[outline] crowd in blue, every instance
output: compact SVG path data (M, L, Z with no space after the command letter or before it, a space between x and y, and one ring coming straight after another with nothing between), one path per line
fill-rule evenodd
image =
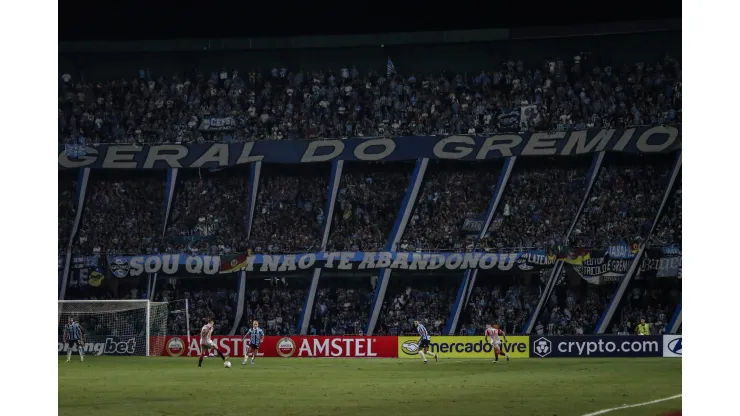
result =
M547 131L678 123L681 119L681 60L667 56L653 61L592 63L588 54L577 52L567 58L545 58L532 67L515 58L475 73L443 73L362 72L350 64L335 69L301 70L292 68L230 69L188 74L154 74L148 70L115 79L79 79L65 71L59 84L58 143L178 143L419 135L488 134L515 131ZM609 155L605 158L579 220L574 222L584 195L591 157L522 159L517 162L483 240L461 230L462 220L484 216L500 176L501 162L468 163L431 161L399 247L405 250L464 250L483 247L501 249L526 248L549 249L565 246L604 247L615 242L681 245L681 176L655 232L648 236L675 159L674 155ZM165 172L92 170L77 233L68 241L77 215L77 172L59 171L59 251L87 255L188 252L193 253L286 253L319 250L326 220L326 200L331 166L319 163L308 166L264 166L256 198L254 222L248 230L249 168L237 167L221 170L182 170L178 179L168 222L163 219ZM413 163L348 163L340 180L327 246L329 250L372 251L384 249L411 177ZM440 276L426 278L398 276L387 292L376 334L410 333L413 318L423 319L431 333L440 333L446 325L460 277ZM509 276L481 280L460 316L459 333L481 335L485 323L498 323L511 333L521 332L542 291L542 278ZM315 334L357 333L365 326L375 283L372 275L355 279L334 279L318 290L308 332ZM612 286L561 282L535 325L536 333L573 334L590 333L613 292ZM294 333L305 296L306 280L282 278L252 279L238 332L244 332L253 318L265 322L268 334ZM217 316L217 332L234 328L235 290L185 280L157 288L155 300L191 299L191 329L208 316ZM666 290L660 283L635 287L613 323L618 332L628 331L638 318L646 318L659 333L680 298L680 285ZM135 291L111 292L88 289L70 292L71 297L105 298L140 297ZM215 130L202 128L204 120L233 118L233 127ZM169 323L171 332L185 331L181 315Z

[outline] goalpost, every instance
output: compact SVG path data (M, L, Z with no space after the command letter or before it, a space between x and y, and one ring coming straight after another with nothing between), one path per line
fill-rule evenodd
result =
M188 346L191 340L190 322L189 309L189 299L179 299L177 300L166 302L169 306L169 323L168 327L172 333L180 335L184 332L187 337Z
M59 300L58 305L58 354L66 354L69 348L63 341L64 328L70 317L79 322L84 332L85 354L90 355L126 355L147 356L162 355L168 326L169 307L167 302L154 302L147 300ZM184 313L188 315L186 301ZM72 351L76 352L78 348L74 347Z

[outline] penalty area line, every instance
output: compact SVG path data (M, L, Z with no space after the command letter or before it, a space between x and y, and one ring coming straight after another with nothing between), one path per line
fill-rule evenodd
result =
M682 394L672 396L668 397L654 400L646 402L628 405L625 405L617 407L600 410L592 413L588 413L581 416L595 416L600 415L614 411L638 407L646 406L662 402L676 399L682 397Z

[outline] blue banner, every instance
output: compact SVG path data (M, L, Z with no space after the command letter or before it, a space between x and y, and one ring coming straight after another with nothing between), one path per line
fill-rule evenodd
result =
M203 274L210 275L219 274L221 261L220 256L200 255L172 254L166 254L162 255L122 256L108 256L108 265L110 273L115 277L119 278L140 276L145 273L164 273L170 275L178 274L199 275Z
M633 259L637 254L639 250L639 244L626 245L628 244L620 244L618 245L614 245L607 247L605 255L613 259Z
M681 125L621 129L595 129L565 132L505 134L487 136L419 136L384 138L363 138L307 140L265 140L237 143L165 144L143 146L106 144L95 146L78 146L73 149L59 145L59 168L120 168L124 169L169 168L219 168L259 161L270 163L298 163L329 162L335 160L358 161L391 161L414 160L420 158L473 161L494 159L513 156L537 156L576 155L604 151L643 153L673 152L681 148Z
M537 358L576 357L582 358L587 357L595 358L600 357L663 357L663 338L659 336L630 336L608 335L604 336L594 335L585 336L530 336L530 357Z
M99 265L99 256L72 256L71 268L97 268Z
M99 266L99 256L73 256L71 260L70 268L74 269L87 268L95 268ZM58 269L63 269L64 265L65 257L60 255L58 258Z
M462 224L460 228L461 233L466 234L476 234L480 233L483 228L485 220L484 218L471 218L469 217L464 219Z
M108 268L112 276L121 278L139 276L145 273L163 273L167 275L211 275L233 273L240 271L255 272L292 272L317 268L343 270L371 270L385 268L418 271L449 271L475 269L505 272L514 271L528 271L552 267L558 258L542 250L532 250L523 252L499 253L481 251L473 252L393 252L389 251L375 252L324 252L270 255L240 253L225 255L204 255L170 254L127 256L107 256ZM578 258L564 260L568 268L574 270L591 284L600 284L620 280L632 259L611 259L606 255L591 258L591 253L587 252ZM641 262L640 271L641 277L675 277L681 264L681 256L660 255L658 250L648 250ZM652 252L658 253L657 257L652 257Z
M237 124L233 117L227 117L223 118L209 118L203 119L199 127L199 130L204 131L232 131L237 128Z
M681 247L675 246L665 246L661 248L663 254L667 256L681 256L682 252Z
M368 270L386 268L417 271L444 271L473 269L507 271L515 269L526 271L539 266L547 266L546 257L535 253L508 253L502 254L482 252L450 253L383 252L320 252L314 253L270 255L264 254L247 255L246 253L220 256L176 254L130 256L108 256L109 272L115 277L135 277L147 273L163 273L167 275L212 275L238 272L243 270L249 272L289 272L312 269L316 267L340 270Z

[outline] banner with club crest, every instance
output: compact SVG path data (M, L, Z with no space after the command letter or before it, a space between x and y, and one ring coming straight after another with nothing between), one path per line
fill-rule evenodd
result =
M250 272L287 273L318 268L342 271L375 270L385 268L414 271L438 271L443 272L474 269L499 273L510 273L534 271L551 269L558 259L563 260L568 268L574 271L594 285L622 278L631 264L630 251L624 251L622 256L617 255L617 250L603 250L597 251L582 251L556 255L542 250L535 250L505 253L479 251L469 252L438 252L432 253L410 252L324 252L274 255L241 253L226 255L206 255L168 254L133 256L108 256L107 261L110 275L117 278L134 277L146 274L157 273L172 276L197 276L220 275L243 271ZM680 252L667 253L657 249L648 251L642 261L641 271L659 277L676 277L680 266Z

